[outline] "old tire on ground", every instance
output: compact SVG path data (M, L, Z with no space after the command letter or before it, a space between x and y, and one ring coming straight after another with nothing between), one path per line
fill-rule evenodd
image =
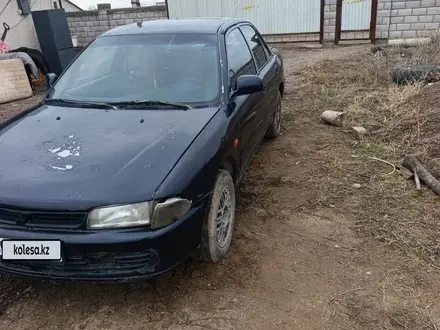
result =
M195 259L202 261L215 263L225 256L229 249L232 240L235 218L235 212L236 200L234 183L230 173L226 170L221 169L218 174L214 187L209 208L209 213L203 224L201 245Z
M273 120L268 129L266 133L266 138L273 139L279 137L281 128L281 117L282 99L280 91L278 91L276 103L275 108L276 106L276 108Z
M392 81L397 84L410 84L416 82L435 82L440 80L440 65L417 65L411 66L398 68L394 69L391 74Z

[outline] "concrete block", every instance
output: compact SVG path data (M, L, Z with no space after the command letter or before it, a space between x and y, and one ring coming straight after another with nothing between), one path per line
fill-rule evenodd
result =
M427 12L427 8L414 8L412 12L412 15L426 15Z
M426 23L425 25L425 29L428 30L439 30L440 26L440 23Z
M416 37L416 31L403 31L402 37L405 38L412 38Z
M440 15L440 7L436 7L432 8L428 8L427 13L429 15Z
M337 18L336 17L336 12L325 12L324 14L324 18L333 19Z
M412 24L397 24L397 25L396 29L400 31L406 30L410 30ZM416 22L415 24L417 24Z
M430 37L432 35L432 31L426 30L420 30L416 31L416 33L417 37L422 38Z
M425 15L423 16L419 16L419 22L422 23L429 23L434 22L434 16L432 15Z
M389 34L389 38L391 39L402 38L402 36L403 32L401 31L390 31Z
M399 9L398 12L398 16L408 16L412 14L412 9Z
M407 0L406 3L406 8L419 8L420 6L420 0Z
M377 25L376 27L376 31L388 31L389 25Z
M389 17L390 13L389 10L378 10L377 15L377 17Z
M396 17L391 17L391 23L402 23L404 22L404 18L406 17L400 16Z
M405 16L404 18L404 22L407 23L414 23L418 22L418 16Z
M436 5L436 0L421 0L421 7L435 7Z
M393 2L392 7L394 9L402 9L406 8L406 2L404 1L401 1L397 2Z
M421 30L425 29L425 23L412 23L411 26L411 30Z
M382 24L389 25L390 23L390 17L382 17Z

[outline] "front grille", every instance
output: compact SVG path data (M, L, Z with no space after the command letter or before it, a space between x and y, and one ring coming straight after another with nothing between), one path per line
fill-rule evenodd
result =
M86 212L53 212L31 211L16 210L3 208L0 208L0 224L26 228L42 228L65 229L80 229L84 224L87 214Z
M0 267L6 270L45 275L48 276L53 275L63 277L93 277L97 278L102 277L108 277L129 276L142 275L154 272L155 268L159 263L159 256L157 251L151 249L142 252L124 253L110 253L106 252L98 253L85 253L66 255L63 263L54 262L6 261L0 262Z

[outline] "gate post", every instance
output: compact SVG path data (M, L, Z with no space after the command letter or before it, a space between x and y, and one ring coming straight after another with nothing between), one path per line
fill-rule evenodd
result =
M372 44L374 44L376 39L376 32L377 14L378 4L378 0L372 0L371 16L370 25L370 40Z
M336 18L335 37L334 44L337 45L338 45L341 38L341 34L342 18L342 4L343 0L337 0L336 7Z
M319 43L322 44L323 44L324 38L324 33L325 9L325 0L321 0L320 17L320 36Z

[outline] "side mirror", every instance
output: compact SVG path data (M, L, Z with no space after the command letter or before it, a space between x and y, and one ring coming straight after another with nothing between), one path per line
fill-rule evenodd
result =
M237 78L236 83L236 89L231 96L232 97L243 95L247 95L259 92L263 90L264 89L263 82L261 78L255 75L242 75Z
M55 73L49 73L45 75L45 82L47 87L50 88L53 86L56 81L58 77Z

